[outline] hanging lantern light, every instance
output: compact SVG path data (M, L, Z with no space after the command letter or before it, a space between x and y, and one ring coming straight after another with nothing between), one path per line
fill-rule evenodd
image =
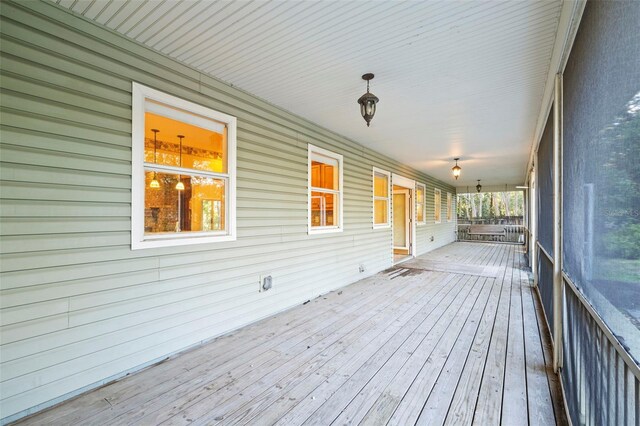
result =
M178 182L176 185L175 189L179 191L181 191L185 189L184 183L183 183L181 179L181 175L179 173L178 178ZM179 167L182 167L181 159L182 151L182 139L185 137L182 135L177 135L180 140L179 149L180 149L179 156Z
M151 129L152 132L154 132L154 163L157 163L157 133L160 131L157 129ZM152 180L150 183L150 188L158 188L160 187L160 183L157 179L157 175L156 171L154 171Z
M453 175L456 180L458 179L461 173L461 167L459 167L457 163L460 158L455 158L456 163L452 170Z
M482 189L482 185L480 183L480 179L478 179L478 184L476 186L477 192L480 193Z
M367 92L361 96L358 100L360 107L362 117L364 118L369 128L370 123L375 114L376 110L376 105L380 100L373 94L369 92L369 81L374 78L374 74L370 73L362 75L362 79L367 80Z

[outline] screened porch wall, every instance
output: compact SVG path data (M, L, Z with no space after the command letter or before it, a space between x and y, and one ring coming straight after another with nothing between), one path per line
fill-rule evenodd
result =
M562 191L563 198L562 245L562 266L565 277L565 316L563 336L563 360L562 377L568 409L574 424L599 425L640 425L640 194L640 66L640 34L637 30L640 19L640 4L636 1L590 1L586 5L575 41L564 72L563 102Z
M2 21L2 220L1 294L2 319L2 399L0 410L5 420L37 410L204 341L380 271L392 265L392 229L372 229L372 166L382 168L426 184L427 224L417 227L417 254L455 241L455 220L434 225L434 187L443 191L442 218L446 218L446 192L456 193L453 187L207 76L47 2L1 2ZM131 87L133 81L238 117L237 216L238 239L234 242L131 251L130 246L131 214ZM307 235L307 147L309 143L344 155L344 233ZM267 292L258 293L259 274L272 274L274 288ZM366 125L357 115L353 125Z

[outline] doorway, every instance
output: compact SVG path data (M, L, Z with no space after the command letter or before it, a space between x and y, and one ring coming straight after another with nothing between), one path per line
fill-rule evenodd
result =
M395 175L393 177L392 197L393 217L392 221L393 239L393 260L394 264L404 261L413 257L414 253L414 235L413 204L414 181Z

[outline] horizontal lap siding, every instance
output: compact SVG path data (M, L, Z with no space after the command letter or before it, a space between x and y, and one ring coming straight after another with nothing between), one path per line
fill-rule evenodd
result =
M1 310L2 418L25 414L201 342L392 266L390 229L372 229L372 166L380 167L427 184L427 224L417 227L417 252L422 253L454 240L454 223L433 224L433 188L443 190L443 220L446 216L446 192L455 193L453 188L390 159L171 60L45 2L2 2L1 41L2 112L0 156L2 239L0 306ZM215 244L131 251L131 85L132 80L238 117L237 212L238 241ZM307 232L307 143L344 154L344 233L308 236ZM270 292L258 293L258 277L266 272L274 275L274 287Z

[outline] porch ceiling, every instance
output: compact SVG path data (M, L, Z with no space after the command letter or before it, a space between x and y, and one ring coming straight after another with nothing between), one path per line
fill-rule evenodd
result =
M375 2L297 1L179 1L57 0L59 4L169 56L413 167L458 186L474 185L477 178L485 184L522 184L541 108L563 1L379 1ZM365 82L359 77L366 72L376 73L370 88L380 99L378 111L369 129L360 115L356 100L365 90ZM462 176L456 183L449 172L456 156L461 156Z

